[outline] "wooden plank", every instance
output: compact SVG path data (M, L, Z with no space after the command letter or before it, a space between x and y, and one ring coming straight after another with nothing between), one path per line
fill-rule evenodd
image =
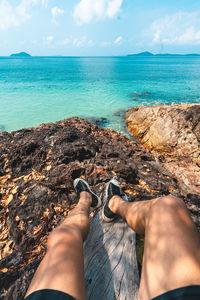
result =
M139 277L137 265L136 250L136 241L135 234L122 219L116 221L111 223L105 223L102 219L100 210L91 221L90 232L84 244L84 257L85 277L87 293L87 299L90 300L133 300L137 299L139 283Z

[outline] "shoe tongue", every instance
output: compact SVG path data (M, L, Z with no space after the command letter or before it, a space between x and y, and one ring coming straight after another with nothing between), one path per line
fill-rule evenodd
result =
M84 191L85 190L85 186L82 181L80 181L81 185L81 187Z
M81 181L80 182L81 188L83 191L87 191L88 189L86 185Z
M119 195L121 195L120 190L120 188L114 185L112 185L111 189L112 187L112 194L117 195L121 196Z

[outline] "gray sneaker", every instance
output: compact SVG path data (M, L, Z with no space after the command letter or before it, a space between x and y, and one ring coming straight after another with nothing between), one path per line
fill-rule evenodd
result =
M106 187L104 196L105 202L102 211L102 217L105 222L111 222L117 218L119 217L119 215L112 212L108 206L109 202L110 199L115 195L116 195L122 198L123 200L128 201L126 194L122 192L118 181L117 180L115 176L114 178L109 181Z
M92 203L91 207L93 208L97 208L101 206L101 201L99 197L93 192L91 190L88 183L84 180L80 178L76 178L73 183L75 190L79 199L80 195L80 193L83 191L89 192L91 194L92 198Z

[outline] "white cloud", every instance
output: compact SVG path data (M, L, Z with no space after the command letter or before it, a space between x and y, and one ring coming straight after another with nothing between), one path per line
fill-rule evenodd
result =
M54 36L48 36L44 38L44 44L49 45L53 42L54 38Z
M91 47L93 47L95 44L93 40L89 40L88 42L88 46Z
M200 14L196 13L178 12L170 16L166 16L165 18L155 20L151 26L151 30L153 33L153 38L152 42L155 44L157 43L182 45L186 44L195 45L200 45Z
M42 6L47 7L48 5L49 0L41 0L42 2Z
M1 0L0 3L0 29L2 30L6 30L10 28L17 27L28 21L31 17L30 11L32 7L33 6L42 3L43 6L45 2L44 0L21 0L21 2L16 6L11 5L9 0Z
M114 41L105 41L101 42L100 46L101 45L103 47L108 47L113 45L117 45L120 44L123 39L123 37L122 36L118 36Z
M11 27L17 27L21 25L21 23L23 23L27 21L30 17L31 16L27 13L26 8L24 5L24 1L21 2L19 6L13 8L7 0L2 0L0 3L0 29L5 30Z
M55 39L54 38L53 36L49 36L45 39L49 42L51 42Z
M48 48L55 49L56 48L56 44L54 36L48 36L43 38L43 44L46 45L44 46Z
M57 20L56 19L59 15L63 15L65 11L64 10L57 7L53 7L51 10L52 16L52 21L57 24Z
M79 48L80 47L86 46L85 45L87 41L87 40L86 36L84 36L79 39L75 39L77 38L73 39L73 44L74 46Z
M59 42L59 45L64 46L70 44L71 41L70 38L66 38L62 40Z
M94 41L90 39L89 41L86 36L78 37L80 38L73 37L71 34L70 36L58 42L58 45L61 46L71 45L77 48L84 47L93 47L95 45Z
M100 19L109 18L113 18L117 15L120 10L123 0L80 0L80 1L75 7L73 15L76 21L79 25L86 23L90 23L94 18Z
M121 7L123 0L115 0L111 1L108 1L108 6L106 11L106 15L111 18L113 18L119 11Z
M119 36L115 39L114 44L120 44L123 38L121 37L123 36Z

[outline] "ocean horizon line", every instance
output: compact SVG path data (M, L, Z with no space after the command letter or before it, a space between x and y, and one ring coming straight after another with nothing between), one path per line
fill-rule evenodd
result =
M107 58L114 57L126 57L124 58L131 57L143 57L148 58L153 57L168 57L173 56L171 57L177 56L182 57L186 56L188 57L192 56L197 57L195 56L200 56L200 53L187 53L183 54L177 53L160 53L154 54L150 52L143 52L139 53L128 54L118 55L58 55L30 55L30 54L26 56L15 54L5 55L0 55L0 58L7 58L14 59L18 58L22 59L41 58L102 58L100 57L104 58L109 57Z

